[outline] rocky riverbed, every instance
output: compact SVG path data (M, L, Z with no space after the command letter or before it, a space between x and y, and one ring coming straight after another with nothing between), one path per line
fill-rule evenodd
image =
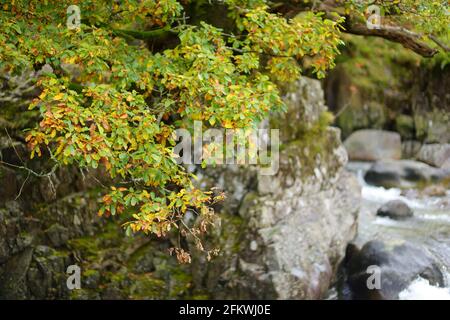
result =
M373 163L363 162L352 162L347 165L347 169L357 177L362 189L362 205L360 210L357 236L347 250L347 256L344 262L339 285L330 292L332 297L343 299L441 299L450 300L450 190L445 189L437 194L431 194L424 189L420 190L394 188L389 188L368 184L365 178L373 167ZM386 203L392 203L401 203L409 209L411 214L399 219L395 216L380 215L380 208L386 211ZM368 277L367 268L372 265L380 267L381 285L380 290L368 290L366 284ZM392 210L398 210L400 206L392 206Z

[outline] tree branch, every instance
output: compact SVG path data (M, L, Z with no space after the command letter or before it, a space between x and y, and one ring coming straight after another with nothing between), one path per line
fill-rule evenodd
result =
M428 39L429 38L445 51L448 52L450 51L450 48L441 41L436 37L433 35L428 35Z
M166 26L166 27L154 30L146 31L129 30L119 29L114 29L113 31L118 34L122 34L128 36L130 36L136 39L142 40L146 40L160 37L167 36L173 33L174 33L170 28L170 26Z
M387 40L401 44L405 47L424 57L432 57L439 51L431 47L422 40L423 36L405 28L397 26L383 25L378 29L369 29L366 24L362 19L350 14L345 13L339 2L335 0L314 1L312 5L305 6L292 0L281 0L274 9L280 13L287 17L293 17L300 12L308 10L312 10L316 12L323 12L328 19L336 20L336 13L340 16L346 16L346 21L343 32L356 35L380 37ZM442 42L430 35L429 38L442 48L447 50L446 46L442 46Z
M405 47L424 57L432 57L439 51L431 47L421 40L422 36L402 27L383 25L376 29L371 29L367 28L366 24L352 22L351 19L347 19L344 31L351 34L367 36L374 36L383 38L387 40L401 44Z

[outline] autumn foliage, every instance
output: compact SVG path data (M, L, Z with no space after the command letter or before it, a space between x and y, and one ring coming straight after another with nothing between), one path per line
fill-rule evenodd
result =
M27 69L37 70L47 64L51 71L42 73L37 81L41 91L28 108L39 110L40 120L27 134L26 140L30 148L31 157L47 155L58 165L75 165L81 168L104 168L118 184L105 191L99 213L106 216L124 214L131 218L124 224L128 233L141 232L163 236L172 230L180 230L197 238L205 232L213 217L211 205L224 196L196 188L191 174L174 161L175 128L190 128L195 120L203 121L205 127L246 128L254 127L271 112L280 111L284 108L277 83L296 79L305 69L321 78L332 65L341 45L340 34L345 19L336 15L333 19L313 10L288 18L274 11L265 0L192 1L188 0L127 0L121 1L95 0L12 0L1 2L0 21L0 71L17 75ZM221 28L200 19L190 19L196 8L204 5L226 11L227 29ZM81 11L81 25L75 29L66 28L67 7L76 4ZM189 210L198 216L196 227L184 226L183 217ZM180 247L173 250L182 262L189 262L190 258ZM176 38L175 46L152 45L167 39ZM207 251L202 244L198 240L198 248Z

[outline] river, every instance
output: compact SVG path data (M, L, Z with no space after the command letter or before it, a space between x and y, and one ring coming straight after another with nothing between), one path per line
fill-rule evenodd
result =
M354 243L360 246L373 239L387 240L406 240L426 250L434 256L439 263L441 270L446 277L445 287L441 288L430 285L428 281L419 277L412 282L409 287L400 293L399 298L407 300L422 299L450 300L450 190L446 191L446 196L424 196L413 190L403 191L395 188L387 189L380 187L368 185L364 180L364 173L370 167L372 163L350 162L347 166L348 170L355 173L362 188L362 205L359 218L358 234ZM389 218L375 216L377 209L386 202L394 199L400 199L407 203L414 212L414 217L404 220L393 220Z

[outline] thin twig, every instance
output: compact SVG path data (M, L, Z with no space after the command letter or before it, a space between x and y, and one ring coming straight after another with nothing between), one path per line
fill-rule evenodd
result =
M39 173L34 171L29 168L24 166L20 166L9 163L2 160L0 160L0 163L17 169L20 169L28 171L29 173L37 177L49 177L54 174L54 173L59 166L59 164L55 164L52 168L50 172L46 173Z
M11 145L17 156L22 164L25 165L25 164L18 152L16 148L15 147L14 143L6 127L5 130L5 131L11 143Z
M15 199L16 200L18 200L20 197L22 193L24 187L27 181L30 176L30 172L28 172L27 176L23 183L22 184L18 194Z

